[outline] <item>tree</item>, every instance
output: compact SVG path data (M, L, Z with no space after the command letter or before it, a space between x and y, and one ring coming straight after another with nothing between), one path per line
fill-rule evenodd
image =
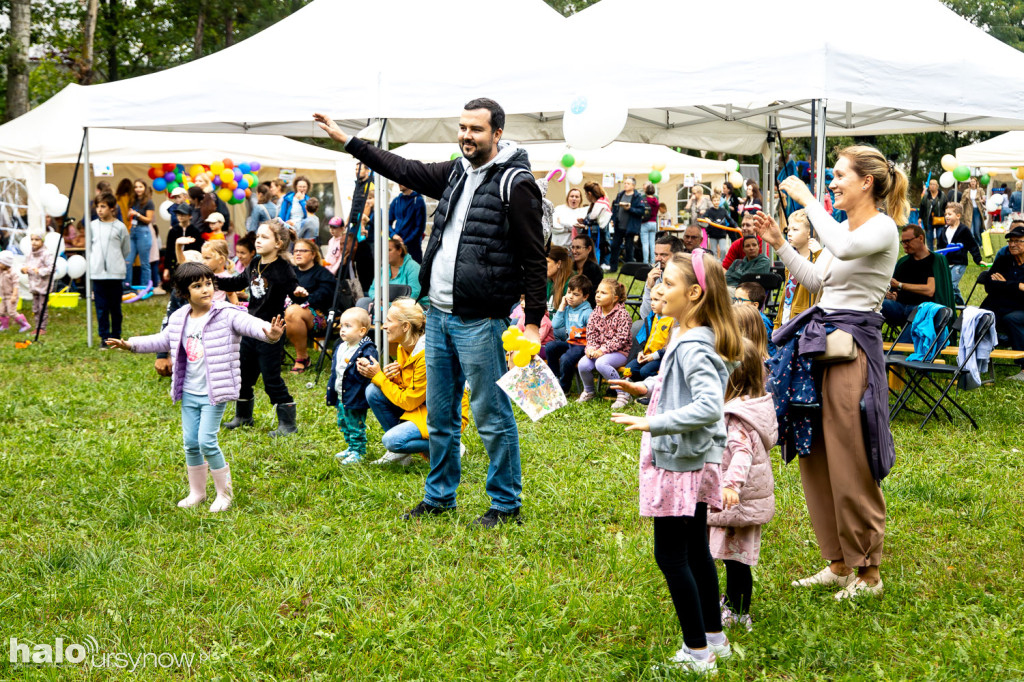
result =
M1024 4L1018 0L942 0L948 7L994 37L1018 50L1024 50ZM950 49L956 49L955 45Z
M30 0L10 0L10 29L8 34L7 57L6 61L7 73L5 119L10 120L26 113L29 109L28 87L29 79L29 52L31 21L31 11Z

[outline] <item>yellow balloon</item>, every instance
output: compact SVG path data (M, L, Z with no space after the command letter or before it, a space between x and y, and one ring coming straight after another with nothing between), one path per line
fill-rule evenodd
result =
M955 156L951 154L945 154L941 159L941 165L944 170L952 172L959 165Z
M225 183L231 183L234 179L234 173L228 169L224 169L219 173L221 180Z
M210 166L210 170L215 174L219 174L225 169L224 165L222 161L214 161Z
M196 164L190 168L190 176L195 177L205 172L205 168L202 165Z
M580 168L584 166L585 161L582 159L577 158L576 163L575 161L574 167Z
M537 355L540 351L541 346L539 342L528 342L526 348L523 349L531 356Z
M520 330L518 326L514 325L513 325L509 327L507 331L512 333L513 335L518 336L522 335L522 330Z
M1022 167L1018 167L1015 173L1015 177L1018 179L1024 180L1024 166L1020 166Z
M223 201L228 201L232 199L233 195L232 191L226 188L220 188L216 193L219 198Z
M652 167L653 170L661 172L665 169L666 165L665 163L657 163L659 164L654 164Z
M529 364L531 360L531 356L523 350L519 350L514 354L513 358L513 362L516 366L521 368L525 367Z
M506 350L509 350L509 343L516 337L511 332L511 330L506 330L502 335L502 340Z

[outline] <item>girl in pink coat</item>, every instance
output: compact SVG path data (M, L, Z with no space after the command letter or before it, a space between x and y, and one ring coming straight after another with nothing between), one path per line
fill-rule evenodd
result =
M773 517L775 510L773 474L768 453L777 439L777 420L772 396L764 391L764 365L760 350L748 339L744 339L741 364L731 373L725 396L726 401L724 409L727 439L722 458L722 498L725 509L708 513L709 543L712 556L724 561L727 579L722 618L724 625L741 623L751 630L749 610L753 588L751 566L757 564L761 541L761 527Z
M105 341L108 346L139 353L152 352L169 352L172 371L172 399L181 402L183 437L190 494L177 503L179 507L194 507L206 499L207 472L213 477L217 496L210 508L211 513L229 508L233 494L230 470L220 449L217 437L226 403L238 399L241 380L239 350L242 335L273 344L283 335L284 324L280 314L268 322L249 315L241 308L222 301L213 302L216 277L209 267L201 263L183 262L174 271L174 285L177 295L190 303L172 313L165 328L157 334L125 340L110 338Z

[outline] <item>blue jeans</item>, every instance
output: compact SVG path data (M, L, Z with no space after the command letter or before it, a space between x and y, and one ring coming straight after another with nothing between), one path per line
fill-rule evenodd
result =
M521 507L521 469L518 431L510 399L495 383L507 370L500 336L508 327L508 320L487 318L467 319L431 308L427 312L426 339L427 397L427 418L431 470L426 477L424 502L446 508L456 506L456 493L461 477L461 462L459 449L461 430L461 403L465 383L469 384L472 413L490 461L486 489L493 509L510 512Z
M631 371L630 377L631 381L638 382L646 379L657 374L660 368L661 362L661 358L641 364L635 359L631 360L625 367Z
M907 343L911 342L911 333L910 326L906 323L914 313L917 306L904 304L890 299L884 299L881 312L887 323L893 328L904 327L897 341L901 343Z
M955 264L950 266L950 273L955 299L955 303L958 305L964 305L964 301L961 293L959 284L966 270L967 265L957 265Z
M549 367L559 380L560 385L564 393L571 391L573 381L577 373L577 366L580 359L585 355L585 345L571 345L567 342L557 339L550 342L544 347L547 355L546 361Z
M655 241L657 236L658 229L656 221L650 221L641 224L640 238L641 242L643 263L653 263Z
M125 283L130 286L132 282L133 264L138 255L141 265L140 286L144 287L151 282L150 255L152 244L152 236L149 226L140 224L130 229L130 252L126 262L127 266Z
M191 394L183 391L181 402L183 440L187 466L197 466L203 463L204 459L209 462L210 470L217 470L227 466L218 442L218 433L227 402L214 405L210 404L208 396Z
M724 259L732 243L728 237L718 238L708 238L708 251L714 255L720 261Z
M371 384L366 387L365 396L375 416L385 433L382 438L382 442L385 448L392 452L404 454L414 454L429 452L429 441L423 438L418 426L414 422L400 419L405 410L392 403L376 385Z

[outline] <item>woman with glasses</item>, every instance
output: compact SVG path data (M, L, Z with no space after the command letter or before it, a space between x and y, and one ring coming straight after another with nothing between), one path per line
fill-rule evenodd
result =
M323 335L326 331L326 313L331 307L336 282L334 277L324 265L318 246L311 239L300 239L296 243L292 252L296 277L298 285L285 312L286 334L295 349L295 362L290 371L294 374L301 374L309 367L308 342L310 334L316 336Z
M598 264L593 240L585 234L579 234L571 241L570 252L573 263L573 275L583 275L591 282L592 286L588 299L592 307L596 305L595 295L597 286L603 279L603 270Z

